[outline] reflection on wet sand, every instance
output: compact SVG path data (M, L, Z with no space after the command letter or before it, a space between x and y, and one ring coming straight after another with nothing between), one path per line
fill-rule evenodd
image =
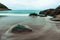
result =
M22 18L18 17L17 18L15 17L16 19L14 19L14 17L12 17L10 20L8 20L8 18L5 18L5 20L3 20L3 24L4 24L4 26L2 26L1 28L3 27L5 27L5 28L7 27L10 28L12 26L12 24L15 25L16 23L20 23L20 24L27 25L32 28L33 32L27 33L25 34L20 33L20 34L12 34L12 33L8 33L9 31L7 30L8 32L6 32L5 39L4 40L60 40L60 32L55 31L57 30L56 28L57 28L56 25L52 21L48 20L48 18L45 19L44 17L43 18L37 17L37 18L32 18L32 17L25 17L24 21L21 21L20 19ZM4 24L5 22L4 21L8 20L7 22L7 24ZM20 20L19 22L17 21ZM3 38L4 38L4 35ZM2 19L1 20L2 21ZM9 22L9 21L11 21ZM13 22L15 22L13 23ZM24 18L24 17L23 17ZM14 19L14 20L13 19ZM46 20L47 19L47 20ZM2 22L1 22L2 23ZM15 23L15 24L14 24ZM8 25L7 24L8 24ZM6 25L7 25L7 26ZM10 26L9 26L10 25Z

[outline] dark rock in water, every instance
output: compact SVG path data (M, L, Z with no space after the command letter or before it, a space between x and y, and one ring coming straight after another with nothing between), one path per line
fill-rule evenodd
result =
M10 9L4 5L0 3L0 11L5 10L12 10Z
M30 16L37 16L39 15L35 13L31 13L31 14L28 15Z
M46 17L46 15L44 14L39 14L40 17Z
M40 17L46 17L48 15L45 15L45 11L40 11L39 14Z
M32 30L27 28L23 25L17 25L17 26L13 28L11 32L16 33L16 32L18 33L21 32L19 33L24 32L32 32Z

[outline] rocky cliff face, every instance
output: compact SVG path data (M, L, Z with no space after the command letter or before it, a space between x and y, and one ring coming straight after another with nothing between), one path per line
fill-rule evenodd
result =
M51 16L55 18L57 15L60 15L60 5L54 9L47 9L39 12L40 15L43 14L47 16Z
M12 10L10 9L4 5L0 3L0 10Z

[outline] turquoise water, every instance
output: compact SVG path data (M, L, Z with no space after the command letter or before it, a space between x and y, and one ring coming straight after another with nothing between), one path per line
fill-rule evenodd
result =
M6 14L4 13L9 14L28 14L33 13L37 13L41 10L11 10L9 11L0 11L0 15L2 13Z

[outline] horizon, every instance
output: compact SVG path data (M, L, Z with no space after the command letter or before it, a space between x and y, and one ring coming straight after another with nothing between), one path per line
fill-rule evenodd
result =
M42 10L46 9L53 8L53 9L59 6L60 4L60 0L49 0L51 1L47 0L0 0L0 3L4 4L6 6L10 9L15 10Z

